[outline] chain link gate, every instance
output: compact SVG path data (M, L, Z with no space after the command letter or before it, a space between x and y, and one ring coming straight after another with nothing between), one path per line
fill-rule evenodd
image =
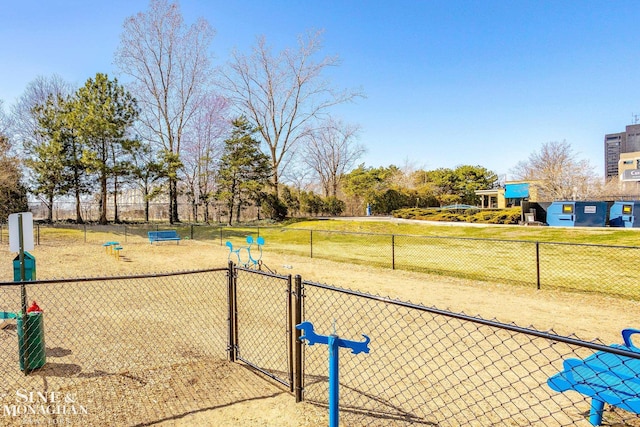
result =
M291 295L292 282L291 277L264 272L236 266L230 263L229 267L231 274L229 280L229 360L234 361L239 360L287 387L293 392L292 318Z

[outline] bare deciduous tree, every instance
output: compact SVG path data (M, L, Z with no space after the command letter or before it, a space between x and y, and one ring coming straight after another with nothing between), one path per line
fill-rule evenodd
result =
M165 152L165 157L168 161L170 223L178 222L177 192L178 171L180 164L181 145L183 134L197 111L204 96L210 90L211 66L209 48L214 32L206 20L201 19L189 27L185 24L177 3L169 3L165 0L151 0L149 10L128 18L125 22L119 47L116 53L116 61L121 71L133 79L130 90L135 96L141 109L140 119L144 130L144 137L158 144Z
M340 181L345 174L365 152L365 148L356 142L359 126L350 124L346 124L341 121L330 118L322 126L310 132L304 148L304 161L319 177L325 197L332 196L336 197Z
M5 112L3 106L4 102L0 99L0 135L7 137L9 130L10 125L9 118Z
M592 195L593 195L595 199L602 200L636 200L640 198L640 182L636 181L621 181L618 176L606 178L603 182L597 182L593 187Z
M36 77L33 81L28 84L24 92L12 107L11 114L11 126L12 134L16 142L21 145L28 156L34 145L42 143L43 137L39 131L38 116L35 111L35 107L44 105L50 96L57 100L60 97L65 98L71 95L75 90L71 84L58 75L55 74L49 77L41 76Z
M203 221L209 222L209 208L214 198L215 188L215 177L219 159L222 154L223 146L223 136L231 125L226 117L229 102L224 98L211 93L203 103L191 125L184 141L184 152L183 157L184 171L194 220L198 220L198 207L203 206Z
M323 76L328 68L339 65L339 59L335 56L325 56L318 61L314 60L322 48L321 41L321 31L299 37L297 49L285 49L274 56L264 37L260 37L250 56L234 52L232 61L219 83L241 114L247 117L258 129L268 148L272 171L272 182L274 193L278 193L279 179L285 171L288 158L292 155L296 145L305 138L314 121L326 114L331 107L350 101L362 94L356 91L336 90Z
M582 200L589 198L594 188L595 173L592 165L585 159L579 160L568 141L556 142L558 141L544 143L539 151L531 153L528 160L519 162L512 171L517 179L532 181L539 191L539 199L548 201L577 199Z

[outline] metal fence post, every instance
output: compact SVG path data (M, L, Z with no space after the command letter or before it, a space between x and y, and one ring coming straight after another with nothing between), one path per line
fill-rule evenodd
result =
M392 234L391 244L392 246L392 270L395 270L395 236L396 235Z
M536 275L537 289L539 290L541 289L540 274L540 262L539 247L539 243L540 242L536 241Z
M84 231L84 243L87 243L87 231L86 224L83 225Z
M313 258L313 230L310 230L310 258Z
M127 243L127 227L126 225L122 226L124 227L124 231L125 243Z
M302 348L302 344L300 337L303 332L294 326L302 323L302 277L299 275L295 275L295 289L294 293L295 303L295 308L294 312L295 316L294 324L291 325L293 332L295 351L294 376L294 391L297 404L303 400L303 371Z
M237 335L236 326L237 326L236 319L236 281L234 265L232 261L229 261L228 266L228 308L229 312L228 319L228 330L229 334L228 353L229 361L234 362L236 361L236 348L237 344L236 339Z
M223 230L221 225L219 229L220 231L220 246L223 246Z
M293 309L294 305L292 287L292 276L288 274L287 285L287 291L288 295L287 302L288 307L287 308L288 317L287 332L289 344L288 346L289 350L289 380L290 392L294 392L294 348L295 344L294 339L293 330L295 330L294 317Z
M194 226L192 223L190 226L190 239L193 240L194 230Z

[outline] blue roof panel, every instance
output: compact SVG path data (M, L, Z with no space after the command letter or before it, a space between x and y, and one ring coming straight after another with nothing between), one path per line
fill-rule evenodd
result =
M504 197L508 199L515 198L525 198L529 197L529 183L522 183L520 184L505 184L505 193Z

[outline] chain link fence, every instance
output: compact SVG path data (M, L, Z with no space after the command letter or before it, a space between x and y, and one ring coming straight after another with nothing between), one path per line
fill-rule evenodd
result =
M412 425L443 426L553 426L592 425L587 421L591 400L575 392L557 393L547 385L547 379L563 369L563 361L569 358L584 358L596 351L612 351L601 343L591 343L519 327L310 282L303 281L301 285L303 320L312 321L318 334L330 334L334 327L341 338L360 341L363 333L371 338L369 353L353 355L346 348L340 351L340 418L348 426L403 426ZM303 346L303 399L328 406L327 345ZM603 416L607 425L640 425L640 417L614 407L607 407ZM634 356L640 364L640 353Z
M370 353L354 355L344 349L340 356L340 416L348 426L462 425L489 426L554 426L587 425L591 399L577 392L558 393L549 387L547 379L563 370L563 363L570 358L584 359L596 352L615 352L603 343L562 336L307 281L296 275L294 288L291 277L230 266L225 268L155 275L24 282L29 301L36 300L43 311L46 364L25 374L19 363L37 353L38 348L18 345L20 330L15 319L7 321L0 330L1 418L2 425L47 424L68 424L88 426L119 425L146 425L256 397L253 390L242 390L242 381L228 380L242 373L229 367L247 365L293 391L296 399L327 406L328 382L327 346L301 344L295 325L310 320L319 334L337 333L342 338L361 341L361 333L371 337ZM22 304L22 283L0 283L1 311L17 311ZM632 413L606 405L603 420L610 425L640 426L640 419ZM640 354L621 351L634 361L627 368L634 371L640 362ZM629 399L635 399L640 390L628 389ZM230 365L226 359L243 363Z
M246 246L246 236L263 236L269 251L393 269L413 271L492 282L548 289L557 289L604 294L640 301L640 247L467 238L361 233L274 227L224 227L186 224L177 226L163 225L64 225L38 226L35 233L38 243L61 239L89 243L98 243L115 239L123 243L148 242L147 232L174 228L183 239L219 242L222 247L229 240L235 247ZM0 231L0 242L8 242L6 227Z
M45 424L94 426L117 425L141 425L152 420L161 420L212 406L211 391L219 380L216 370L225 362L228 331L227 268L196 272L103 279L41 281L25 284L29 301L35 300L43 311L44 343L46 350L46 365L25 375L20 369L21 354L34 357L37 341L27 342L19 348L18 337L21 332L16 321L7 320L0 331L0 370L3 380L0 389L0 425ZM21 285L2 283L0 287L0 309L6 312L19 311L21 304ZM25 330L27 336L34 331Z

